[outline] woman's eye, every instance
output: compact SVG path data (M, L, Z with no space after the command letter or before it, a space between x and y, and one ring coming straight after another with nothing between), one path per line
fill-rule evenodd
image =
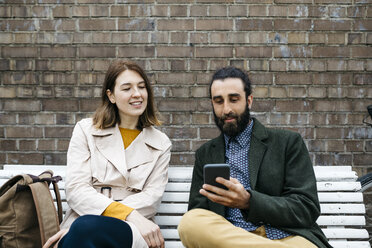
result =
M121 90L128 91L131 89L129 88L124 88Z

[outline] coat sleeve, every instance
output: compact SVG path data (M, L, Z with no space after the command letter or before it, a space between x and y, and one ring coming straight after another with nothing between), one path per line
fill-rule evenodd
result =
M298 134L293 134L288 137L285 149L285 164L281 166L276 165L275 161L271 161L271 165L274 171L284 175L283 185L276 185L282 188L280 195L272 195L254 190L250 190L251 196L249 210L242 210L243 215L246 220L255 223L263 223L278 227L299 228L307 228L313 226L320 213L320 208L317 194L316 181L311 161L306 147L300 135ZM272 182L265 182L270 184Z
M141 192L131 195L125 198L121 203L128 206L132 207L138 211L147 218L151 218L157 213L157 208L160 204L166 185L168 181L168 167L170 159L171 153L170 154L171 146L171 141L167 138L164 147L165 147L161 154L158 158L154 168L150 175L147 179L143 188Z
M102 212L114 201L99 193L93 188L91 176L92 174L92 170L90 165L91 153L88 144L87 137L83 130L83 129L79 122L75 126L69 146L67 154L66 190L66 196L68 204L77 214L82 215L88 214L101 215Z
M193 170L192 180L189 199L188 210L190 210L195 208L199 208L208 209L208 202L207 198L200 194L199 191L202 187L203 183L203 169L204 163L202 163L200 154L200 150L197 150L195 154L195 162Z

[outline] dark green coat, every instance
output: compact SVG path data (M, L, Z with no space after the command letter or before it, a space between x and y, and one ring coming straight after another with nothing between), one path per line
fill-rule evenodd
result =
M243 217L248 221L259 225L268 224L290 233L302 236L314 243L319 247L331 247L328 243L326 238L316 223L316 221L320 214L320 208L317 194L316 181L309 154L301 136L296 133L284 130L277 130L264 127L258 120L254 118L254 123L249 154L249 167L251 192L250 206L249 210L242 210ZM189 201L189 209L198 208L208 209L225 217L225 207L209 200L198 192L203 183L203 165L210 163L225 163L225 144L223 135L222 135L206 143L197 150Z

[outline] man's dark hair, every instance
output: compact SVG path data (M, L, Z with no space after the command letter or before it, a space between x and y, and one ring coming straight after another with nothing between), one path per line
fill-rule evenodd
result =
M244 71L238 68L231 66L227 67L225 67L217 70L212 77L211 81L210 82L209 88L210 98L211 96L211 87L213 83L213 81L218 80L223 80L227 78L239 78L242 80L246 97L247 98L250 94L251 96L251 83L249 78L247 72Z

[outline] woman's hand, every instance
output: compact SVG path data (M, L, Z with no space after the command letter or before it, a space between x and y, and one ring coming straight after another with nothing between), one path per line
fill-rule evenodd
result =
M127 216L126 220L134 224L138 229L149 247L150 248L157 248L159 247L164 248L164 239L160 231L160 230L159 226L154 223L143 216L138 212L138 211L134 210Z
M47 241L43 246L42 248L50 248L52 244L53 246L53 248L57 248L58 246L59 241L61 240L63 236L67 233L69 229L61 229L61 230L47 240Z

